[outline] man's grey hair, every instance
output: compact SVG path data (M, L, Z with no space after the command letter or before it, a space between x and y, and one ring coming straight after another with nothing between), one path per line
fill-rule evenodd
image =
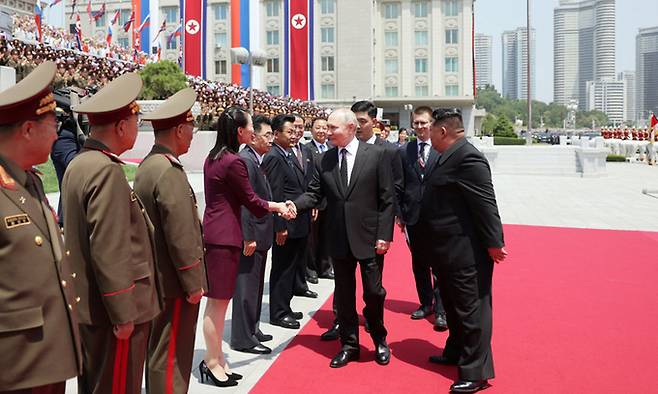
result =
M355 126L355 128L358 124L355 114L348 108L339 108L335 110L330 114L333 115L338 116L340 120L346 124L351 124Z

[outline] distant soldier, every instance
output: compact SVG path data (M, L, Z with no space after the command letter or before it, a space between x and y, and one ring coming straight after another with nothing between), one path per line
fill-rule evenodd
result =
M63 203L66 244L78 274L78 291L89 296L79 304L80 329L84 352L83 374L78 381L79 392L87 394L121 392L132 394L141 392L141 384L151 322L161 311L151 238L153 227L139 199L131 189L121 168L123 164L118 155L133 147L137 135L139 107L135 101L142 88L142 80L136 73L129 73L117 78L88 100L73 108L74 112L87 114L93 137L87 139L80 153L69 165L63 179Z
M163 312L153 321L148 353L147 389L149 393L187 393L193 360L195 337L200 300L207 285L203 255L203 241L196 197L178 157L189 150L194 131L193 116L191 110L197 97L193 88L186 88L170 98L156 110L144 116L144 120L151 121L155 134L155 144L137 170L134 187L154 225L155 252L158 271L163 283L163 290L165 299Z
M66 380L78 375L82 363L76 314L76 302L74 280L77 274L71 271L71 265L52 209L48 204L41 180L31 167L46 161L52 145L57 136L56 131L55 103L50 88L55 72L55 63L45 62L19 83L0 94L0 214L2 218L2 230L0 234L0 360L0 392L43 394L64 394Z

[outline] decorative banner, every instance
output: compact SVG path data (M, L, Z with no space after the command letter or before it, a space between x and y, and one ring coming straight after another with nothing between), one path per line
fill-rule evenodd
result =
M138 30L142 20L141 13L141 0L131 0L132 4L132 12L131 19L133 19L131 32L132 34L132 46L133 50L141 48L140 39L140 34Z
M314 100L314 93L313 44L313 31L314 9L313 0L284 0L284 21L285 25L284 34L285 45L284 54L285 58L284 71L284 95L303 100Z
M206 18L207 0L187 0L180 2L182 13L182 27L184 31L183 38L183 64L185 73L189 75L198 76L205 78L206 74L205 66L206 50L205 40L206 32Z
M230 47L243 47L250 51L253 49L259 49L260 38L258 34L258 29L251 29L251 26L260 26L259 21L259 5L258 0L231 0L230 5L231 17L231 38ZM246 87L250 87L250 82L249 64L241 65L235 63L232 67L232 83Z
M138 30L138 35L140 39L141 45L140 50L148 54L150 53L150 24L151 20L150 9L150 0L146 0L144 1L140 1L140 26Z

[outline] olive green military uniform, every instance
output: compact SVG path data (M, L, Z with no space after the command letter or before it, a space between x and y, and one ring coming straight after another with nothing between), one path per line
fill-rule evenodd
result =
M0 393L28 390L32 393L64 393L66 380L78 375L82 364L76 312L78 298L74 286L76 275L72 269L54 213L47 201L41 180L34 171L26 171L0 154L0 296ZM20 83L0 93L0 125L11 124L53 111L54 103L49 86L54 76L56 66L51 62L45 62Z
M99 141L91 138L86 141L81 153L69 164L62 183L65 237L74 266L78 273L78 292L88 295L78 306L84 360L83 373L78 382L79 393L140 393L151 320L160 313L159 282L156 275L152 244L152 225L139 199L131 189L121 168L122 161ZM74 108L76 112L87 113L93 128L94 123L89 112L110 103L117 110L132 104L141 89L141 80L138 76L125 74L86 102ZM136 325L130 339L118 340L113 333L113 326L131 322ZM127 117L117 115L116 120Z
M158 271L162 280L165 297L165 307L163 313L154 320L149 345L147 368L147 391L152 394L169 393L187 393L192 366L199 305L187 303L186 296L199 290L208 288L205 273L201 227L195 195L179 160L167 147L156 144L137 169L134 187L154 225L156 259ZM172 97L153 113L144 116L144 120L153 120L153 116L173 117L188 112L194 103L196 96L193 89L186 89ZM166 110L172 103L177 110L167 115Z

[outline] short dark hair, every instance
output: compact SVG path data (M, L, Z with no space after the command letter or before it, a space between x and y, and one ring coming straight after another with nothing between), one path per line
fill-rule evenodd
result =
M264 115L257 115L255 116L254 116L252 121L255 132L258 133L262 130L262 125L272 125L270 118Z
M240 145L237 138L238 128L247 126L249 117L249 113L239 107L234 106L226 109L219 117L217 121L217 137L215 145L209 153L209 157L213 160L216 160L220 158L228 151L235 154L238 150Z
M313 118L313 119L311 123L312 127L315 123L315 122L320 121L327 121L327 118L325 117L317 117Z
M274 132L279 132L283 131L284 124L287 122L294 123L295 119L294 115L288 114L279 114L274 117L271 122L272 128Z
M415 109L414 108L413 114L417 115L426 114L430 116L431 117L433 113L433 110L428 106L420 106Z
M462 117L461 110L457 108L439 108L433 111L432 116L434 119L434 125L448 124L454 128L463 128L463 121Z
M366 112L370 118L375 119L377 116L377 107L371 101L361 100L363 101L358 101L354 103L351 107L351 111L355 113L362 112Z

